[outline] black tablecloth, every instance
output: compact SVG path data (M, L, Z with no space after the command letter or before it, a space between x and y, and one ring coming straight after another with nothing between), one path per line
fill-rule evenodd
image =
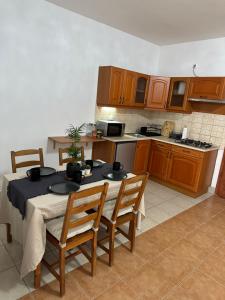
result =
M69 182L65 178L66 172L62 171L49 176L43 177L38 181L30 181L27 177L22 179L14 180L10 181L8 187L8 197L10 201L14 207L18 208L24 220L26 213L26 203L28 199L33 198L37 196L44 195L49 193L48 187L54 184L64 182ZM106 163L101 166L103 167L96 168L92 170L92 176L86 177L82 180L81 185L99 181L104 179L103 174L113 167L109 164Z

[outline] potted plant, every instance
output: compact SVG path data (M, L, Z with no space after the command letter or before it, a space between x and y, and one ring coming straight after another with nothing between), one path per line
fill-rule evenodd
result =
M72 159L73 162L68 163L67 166L67 177L72 178L73 178L75 173L78 172L80 172L81 167L79 163L77 162L81 160L81 147L77 145L80 143L81 135L82 131L83 132L85 125L86 124L82 124L82 125L76 127L72 125L66 130L68 137L72 139L72 144L69 148L68 150L68 154Z

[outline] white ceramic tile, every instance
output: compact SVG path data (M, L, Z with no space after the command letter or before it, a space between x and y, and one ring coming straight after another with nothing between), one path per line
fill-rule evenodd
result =
M156 206L151 208L147 210L146 211L146 216L152 220L153 222L158 223L158 224L163 222L170 218L170 215L165 212L161 209L160 209Z
M0 249L0 272L4 270L8 269L14 266L15 265L13 261L4 247L5 246L1 246Z
M174 202L170 201L166 201L157 206L157 209L162 210L160 211L164 212L171 217L172 217L180 213L185 209L175 204Z
M41 272L41 286L42 286L55 280L55 277L48 271L46 267L42 265ZM34 274L35 273L31 272L26 276L23 278L25 279L23 279L29 291L30 292L34 291Z
M0 272L0 299L5 300L14 300L19 298L29 293L29 291L24 282L20 278L19 274L15 267L14 267L2 272Z
M159 196L153 193L150 194L149 192L149 194L145 193L145 208L147 209L154 206L158 205L163 202L166 200L159 197Z
M192 200L183 198L184 197L178 196L172 199L169 200L179 207L183 208L184 210L189 208L193 206L194 204Z
M19 243L14 240L13 239L12 243L5 243L4 245L11 258L13 259L14 263L18 263L18 262L22 261L23 252L22 247Z

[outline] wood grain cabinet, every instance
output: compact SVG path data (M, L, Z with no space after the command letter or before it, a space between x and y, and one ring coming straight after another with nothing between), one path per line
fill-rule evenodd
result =
M136 146L134 164L133 169L133 173L138 174L142 174L147 171L149 158L150 142L150 140L140 140L142 141L137 141Z
M218 100L225 99L225 78L223 77L196 77L191 79L190 83L189 98L194 98L213 99Z
M135 72L111 66L103 66L99 68L98 84L97 93L97 105L101 106L128 107L144 107L146 99L147 91L148 75Z
M153 141L152 141L150 154L149 163L149 172L151 176L160 180L165 180L166 178L167 169L168 165L168 159L171 147L171 145L169 144Z
M156 110L165 110L166 108L168 96L170 82L170 78L166 77L155 76L151 76L150 78L148 92L147 100L146 104L146 108Z
M190 82L190 78L178 77L173 77L175 78L171 78L170 85L170 87L168 99L167 110L170 111L188 113L192 112L191 111L191 107L188 101L188 95Z
M149 76L144 74L138 73L136 73L136 78L135 91L133 101L133 105L139 107L144 107L146 103L148 87Z
M193 192L197 192L198 188L202 161L204 154L197 151L187 149L183 149L179 147L173 147L170 153L169 157L169 161L167 175L167 182L168 182L182 188L184 188Z
M197 197L207 192L209 186L210 186L214 169L217 154L217 150L209 151L205 152L168 144L156 141L152 141L149 164L149 168L150 178L156 181L193 197Z

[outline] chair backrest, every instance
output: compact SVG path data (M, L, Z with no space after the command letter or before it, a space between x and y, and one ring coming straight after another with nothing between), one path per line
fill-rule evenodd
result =
M120 190L116 201L114 210L112 216L112 222L115 222L119 213L119 211L123 209L127 209L131 208L131 211L136 214L138 211L140 204L144 191L149 175L149 173L147 173L143 175L137 175L133 177L128 179L124 179L121 184Z
M93 222L92 228L94 231L98 231L101 216L104 204L108 189L108 183L104 183L103 185L98 186L80 191L72 193L68 198L67 207L64 219L60 242L61 244L65 244L68 238L69 230L75 229L80 226L87 224L91 221ZM89 211L89 213L84 216L83 215L79 218L73 218L81 214L86 212Z
M36 166L44 167L43 151L42 148L38 148L40 149L29 149L17 151L11 151L11 155L12 171L14 173L16 173L17 169L20 168L31 166ZM26 156L28 155L38 155L39 157L37 160L33 159L32 160L24 161L16 163L16 157Z
M62 165L66 163L78 161L83 161L84 159L84 148L83 146L77 148L80 148L80 153L81 155L79 159L75 160L74 158L70 157L65 157L64 159L63 154L68 153L69 148L60 148L58 149L59 153L59 165Z

